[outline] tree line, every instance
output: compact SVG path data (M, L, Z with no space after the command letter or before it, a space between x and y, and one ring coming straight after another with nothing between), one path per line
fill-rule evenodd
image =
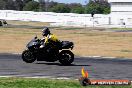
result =
M39 12L39 11L43 12L47 11L45 12L50 12L65 13L72 13L87 14L95 13L96 14L109 14L110 12L110 4L106 1L94 0L96 1L92 0L89 0L89 3L86 5L82 5L79 3L73 3L69 4L61 3L56 2L47 0L43 1L45 0L38 0L38 2L37 2L33 0L0 0L0 10L11 10L26 11L35 11Z

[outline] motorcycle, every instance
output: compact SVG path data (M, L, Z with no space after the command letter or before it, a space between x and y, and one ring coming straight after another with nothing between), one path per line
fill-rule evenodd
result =
M70 51L72 50L74 46L73 42L67 41L60 41L56 42L56 45L55 42L51 41L48 41L48 42L47 46L46 44L44 48L40 48L40 46L41 46L43 42L42 40L37 38L37 36L35 37L28 43L26 47L28 48L22 52L22 57L23 61L25 61L27 63L32 63L37 60L37 61L41 61L52 62L58 61L63 65L70 65L74 60L74 54Z

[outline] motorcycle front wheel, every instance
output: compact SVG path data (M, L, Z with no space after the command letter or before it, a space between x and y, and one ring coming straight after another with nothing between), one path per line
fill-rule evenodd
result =
M69 50L62 50L59 55L60 56L59 61L62 65L71 65L71 64L74 60L74 54Z
M27 63L33 63L36 59L33 55L29 50L25 50L24 52L23 50L22 57L23 61L25 61Z

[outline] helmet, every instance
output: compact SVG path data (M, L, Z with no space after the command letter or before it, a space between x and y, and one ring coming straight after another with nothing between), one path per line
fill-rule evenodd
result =
M44 36L48 36L46 35L50 34L50 31L48 27L44 27L42 31L42 35Z

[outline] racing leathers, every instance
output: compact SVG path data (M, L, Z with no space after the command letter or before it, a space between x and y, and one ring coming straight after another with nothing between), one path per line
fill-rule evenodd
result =
M50 44L48 43L52 43L52 47L56 47L56 45L59 41L57 37L53 34L49 34L42 39L43 43L40 47L41 48L46 47Z

